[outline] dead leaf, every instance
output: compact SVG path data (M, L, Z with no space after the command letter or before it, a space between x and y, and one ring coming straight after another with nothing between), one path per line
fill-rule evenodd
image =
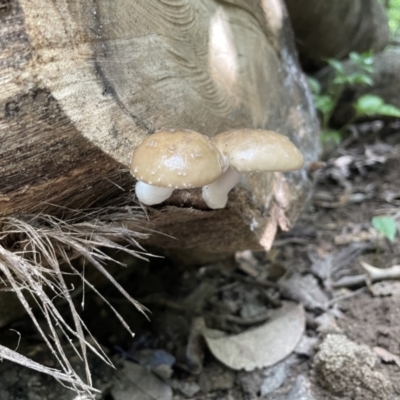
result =
M285 298L296 301L301 302L307 310L326 310L329 300L325 292L321 289L317 280L314 276L309 274L305 275L296 272L287 277L285 276L278 281L278 285Z
M312 260L311 272L317 276L325 282L329 286L330 281L333 276L340 270L346 267L364 251L369 247L365 244L356 244L354 243L340 250L339 252L331 253L321 256L311 253L309 255L311 262Z
M213 355L220 361L227 366L235 370L243 369L248 371L273 365L289 355L294 349L300 340L305 328L305 313L302 305L289 302L286 302L283 307L272 314L272 318L266 323L259 327L244 332L237 335L228 336L223 332L215 330L206 329L203 333L208 346Z
M388 363L391 362L395 363L399 368L400 366L400 357L396 355L381 347L377 346L373 348L373 350L379 357L383 361Z

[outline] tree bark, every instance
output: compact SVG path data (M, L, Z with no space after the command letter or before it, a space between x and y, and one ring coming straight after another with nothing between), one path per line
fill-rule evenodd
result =
M73 0L9 0L0 16L0 216L45 212L60 215L62 208L82 209L118 196L134 187L134 181L128 170L132 150L148 135L161 128L187 128L212 136L227 129L243 127L266 128L288 135L305 155L306 166L318 157L318 124L306 82L297 62L285 7L279 0L227 0L223 1L181 0L131 0L84 2ZM145 225L177 237L178 241L154 236L153 244L163 247L182 248L213 252L269 247L278 228L287 229L295 219L312 185L304 170L286 175L266 173L246 176L231 194L228 208L217 211L208 210L199 195L199 190L177 192L165 205L150 213L150 221Z
M344 59L351 51L360 52L371 50L378 53L388 44L389 36L388 20L385 9L378 0L337 0L333 1L311 0L286 0L288 10L295 34L295 38L302 64L308 70L324 66L324 59L329 58Z

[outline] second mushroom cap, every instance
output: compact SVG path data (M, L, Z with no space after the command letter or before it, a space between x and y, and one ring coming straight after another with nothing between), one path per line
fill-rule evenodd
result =
M226 132L219 134L212 138L213 143L228 160L230 166L238 171L246 172L255 171L279 171L284 172L298 170L303 166L303 156L296 146L285 136L273 131L250 129L240 129Z

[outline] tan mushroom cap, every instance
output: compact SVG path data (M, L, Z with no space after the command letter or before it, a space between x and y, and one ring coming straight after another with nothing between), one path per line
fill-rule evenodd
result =
M241 129L226 132L219 134L212 138L212 142L229 161L230 166L240 172L259 171L278 171L285 172L301 169L304 163L303 156L297 147L285 136L272 131L266 130Z
M133 176L139 180L151 185L162 187L169 187L179 189L199 187L206 185L214 181L223 173L226 168L223 157L213 144L210 139L206 136L191 130L162 130L151 135L145 138L141 144L136 148L133 154L131 164L131 172Z

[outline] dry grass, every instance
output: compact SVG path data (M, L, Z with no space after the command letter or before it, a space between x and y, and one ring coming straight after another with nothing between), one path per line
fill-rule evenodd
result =
M126 329L133 335L123 318L87 279L82 271L77 270L70 261L79 256L83 257L99 271L141 312L145 314L147 310L127 293L124 289L103 266L109 261L114 261L102 249L117 249L136 257L146 258L147 253L136 240L149 236L126 227L125 222L129 222L129 226L139 226L143 213L140 208L123 206L113 208L94 209L87 212L67 212L74 217L57 218L49 215L24 216L19 218L9 217L0 219L0 276L4 289L14 291L23 305L46 344L58 362L59 370L52 369L39 364L5 347L0 345L0 357L50 375L79 394L93 398L96 391L93 387L87 356L88 351L92 351L108 364L112 363L88 330L76 309L71 297L71 288L67 287L64 277L66 273L79 275L83 285L92 289L110 306ZM65 342L73 348L85 365L86 382L76 373L63 349ZM54 305L53 299L62 298L68 303L73 320L71 327ZM37 308L45 318L47 326L42 328L30 304L32 299L36 302ZM128 243L129 247L119 243ZM63 264L63 270L59 267Z

